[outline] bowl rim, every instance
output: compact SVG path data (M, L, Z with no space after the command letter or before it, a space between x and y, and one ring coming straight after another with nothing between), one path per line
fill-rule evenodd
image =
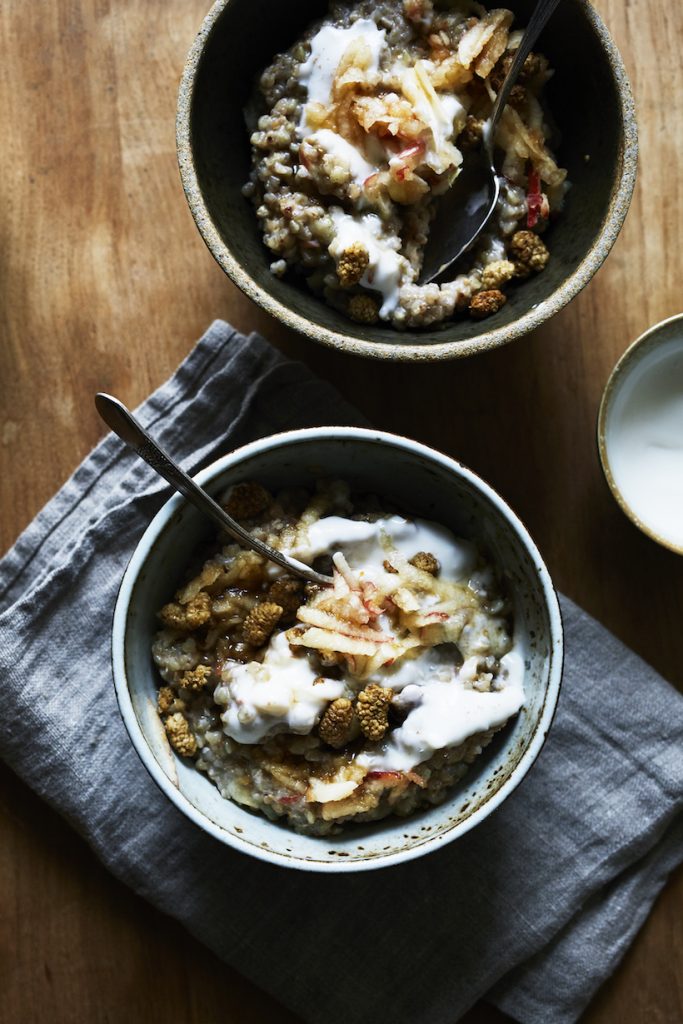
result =
M546 299L510 324L493 328L470 339L434 343L370 341L315 323L278 300L255 281L232 254L217 230L202 195L195 166L192 142L192 109L195 85L206 46L219 18L232 0L216 0L203 21L186 59L179 88L176 122L176 148L182 186L197 227L214 259L235 284L260 307L290 328L323 345L356 355L378 359L419 362L461 358L502 346L538 327L569 303L588 283L605 260L617 238L629 208L635 186L638 150L637 125L633 95L623 60L603 21L589 0L574 0L583 10L606 54L618 96L621 132L616 172L608 208L590 248L573 273ZM397 331L397 338L407 336Z
M133 706L126 669L126 657L129 609L139 574L146 564L156 542L177 511L187 503L183 495L175 494L158 511L137 543L122 578L115 606L112 628L112 666L115 691L121 715L134 748L151 777L176 807L205 832L240 852L278 866L327 873L336 873L380 869L420 857L462 836L490 815L520 784L540 754L554 717L559 697L564 659L564 639L561 612L557 595L542 557L522 522L498 493L475 473L452 458L409 438L370 428L350 427L313 427L279 433L249 443L218 459L195 475L195 479L201 486L214 479L227 469L263 451L282 448L299 441L312 442L330 438L379 442L385 446L402 449L454 472L485 495L514 531L533 562L538 575L549 624L549 667L543 707L529 744L505 781L476 811L440 835L428 836L413 847L366 860L338 858L328 861L305 860L254 845L226 830L199 811L164 773L148 745ZM278 828L274 823L263 817L263 822Z
M654 348L658 341L665 341L656 337L675 322L683 325L683 312L664 319L653 325L632 341L621 355L611 371L601 397L596 424L596 440L601 467L606 481L614 498L622 511L640 531L661 546L679 555L683 555L683 546L669 540L639 518L623 495L613 475L609 458L606 430L608 415L619 386L636 367L645 353L641 350L647 346ZM683 352L683 338L680 348Z

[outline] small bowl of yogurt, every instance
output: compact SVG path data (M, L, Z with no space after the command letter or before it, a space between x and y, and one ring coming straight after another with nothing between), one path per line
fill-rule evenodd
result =
M605 477L613 495L623 511L640 530L661 545L679 554L683 554L683 313L656 324L633 342L620 358L610 376L602 398L598 419L598 448Z

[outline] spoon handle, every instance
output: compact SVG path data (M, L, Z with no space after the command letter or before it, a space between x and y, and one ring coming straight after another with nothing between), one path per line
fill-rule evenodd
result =
M103 393L97 393L95 400L96 408L104 422L128 445L163 478L236 540L289 571L315 584L327 586L332 583L331 578L316 572L308 566L280 552L252 536L164 452L119 399Z
M489 121L488 136L491 148L493 144L493 138L498 121L506 104L510 92L516 81L523 64L551 15L559 4L560 0L539 0L535 8L515 54L514 60L497 96Z

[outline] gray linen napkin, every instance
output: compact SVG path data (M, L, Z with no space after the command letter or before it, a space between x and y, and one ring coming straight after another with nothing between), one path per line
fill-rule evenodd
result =
M683 697L572 602L563 599L567 656L561 703L548 743L527 780L491 818L457 842L425 859L370 874L334 876L309 875L258 863L205 836L171 805L151 781L128 740L117 709L111 677L109 633L118 584L132 550L168 489L111 434L101 442L0 563L0 664L4 688L0 753L18 774L80 830L112 872L155 905L178 919L201 941L312 1024L365 1023L388 1017L396 1024L450 1024L484 994L520 1021L557 1024L573 1021L625 951L673 867L683 858ZM236 445L277 430L323 423L358 423L361 417L330 388L299 364L288 362L257 336L246 339L217 321L171 379L140 407L139 414L187 470L194 472ZM254 914L254 892L269 914Z

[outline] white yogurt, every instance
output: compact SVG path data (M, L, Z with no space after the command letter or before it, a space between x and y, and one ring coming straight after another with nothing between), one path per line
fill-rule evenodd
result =
M337 133L329 129L320 129L309 136L311 142L318 145L327 153L337 158L348 166L354 181L362 187L366 179L377 171L377 167L368 161L360 150Z
M439 174L455 166L459 166L462 161L461 153L451 144L455 131L456 118L459 126L464 125L466 114L465 108L454 95L438 94L432 85L428 72L433 65L429 61L418 60L412 68L397 66L395 72L401 80L401 89L405 97L410 101L417 116L428 129L427 145L424 162Z
M226 666L224 680L216 689L214 699L220 705L228 705L221 717L226 734L241 743L252 744L262 741L266 736L283 731L305 735L311 732L328 703L344 694L346 687L342 681L333 680L315 681L321 676L312 669L307 657L293 655L283 631L272 638L262 662Z
M333 83L340 62L351 42L362 38L370 52L370 59L369 71L377 71L381 52L385 39L385 31L379 29L374 21L367 19L360 19L347 28L341 28L328 25L323 26L311 41L311 53L307 61L301 65L299 72L299 81L307 90L308 102L318 103L326 107L331 104ZM306 124L306 112L304 108L303 123Z
M610 469L615 483L625 502L643 525L674 547L683 549L683 322L679 322L678 333L656 346L646 349L641 357L631 357L617 380L606 418L605 439Z
M417 653L410 652L389 668L385 668L371 676L367 681L391 688L397 695L412 685L426 686L435 682L448 683L458 676L458 660L452 645L439 645L429 648L417 649Z
M360 756L357 763L371 770L407 771L429 759L436 750L457 746L474 733L503 725L524 704L524 659L516 648L502 658L494 690L482 692L471 686L477 671L477 654L464 663L452 643L417 649L360 683L352 678L315 682L320 678L306 656L294 656L283 632L272 638L262 664L233 665L224 667L224 682L215 690L215 702L228 708L221 716L226 734L241 743L257 743L269 735L285 731L307 735L315 726L328 703L341 696L351 696L370 681L393 688L398 706L409 710L404 723L373 753ZM361 580L397 579L383 569L383 562L397 551L408 560L420 551L431 552L440 562L439 581L461 583L473 578L485 586L487 574L476 571L477 549L440 524L421 519L411 520L393 514L368 523L339 516L323 517L309 527L304 538L288 549L288 553L310 564L319 555L341 552ZM491 630L502 621L478 611L468 627L477 634L467 642L486 657ZM382 629L392 630L388 617L379 621Z
M369 255L369 263L360 283L365 286L377 291L382 295L383 302L378 315L385 320L397 306L399 301L399 291L407 261L398 252L401 243L398 237L386 236L382 222L376 214L370 213L351 215L336 206L329 210L335 229L335 237L329 248L330 254L336 259L354 243L361 243L366 249Z
M396 705L411 708L403 724L391 733L378 752L359 756L357 763L372 770L407 771L429 759L436 751L457 746L474 734L501 726L520 709L524 702L524 660L520 652L512 650L501 659L501 670L498 679L501 689L481 692L468 686L460 673L448 679L441 678L435 673L416 674L415 680L401 691Z
M382 517L374 522L355 521L338 516L330 516L317 520L308 530L306 540L291 551L294 556L309 563L320 555L330 552L342 551L352 569L363 569L368 573L376 572L394 549L409 559L421 551L432 553L440 563L440 580L466 581L476 564L476 549L471 543L455 537L452 532L442 525L422 519L409 520L397 515Z

